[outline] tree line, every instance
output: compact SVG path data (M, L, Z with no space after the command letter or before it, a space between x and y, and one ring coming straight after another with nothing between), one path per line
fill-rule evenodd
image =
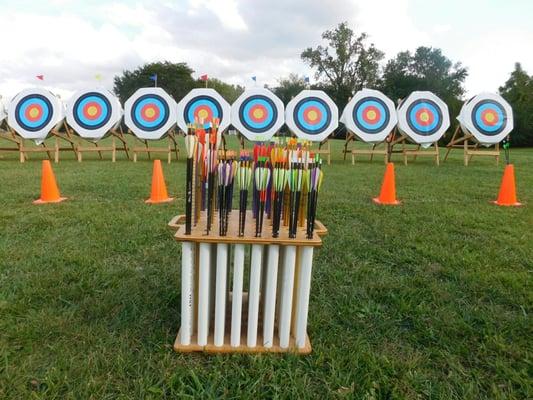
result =
M384 63L384 53L369 42L367 33L355 33L347 23L343 22L322 34L323 43L314 48L310 47L301 52L301 59L315 71L314 83L310 85L306 81L305 77L294 74L279 79L276 87L271 88L282 101L286 104L303 89L308 88L324 90L335 102L341 111L355 92L364 88L378 89L395 101L404 98L415 90L428 90L440 97L449 107L453 125L463 103L465 94L464 82L468 74L468 69L459 62L454 62L444 55L441 49L421 46L413 52L403 51ZM122 75L114 77L114 91L123 103L128 98L139 88L147 85L151 76L156 73L161 86L178 101L194 88L205 87L205 81L191 77L194 71L185 63L156 62L144 65L132 71L124 71ZM499 88L499 92L513 107L515 127L511 135L511 143L515 146L533 146L533 78L517 62L515 68L506 82ZM209 87L214 88L231 104L244 90L243 86L229 84L215 78L209 78Z

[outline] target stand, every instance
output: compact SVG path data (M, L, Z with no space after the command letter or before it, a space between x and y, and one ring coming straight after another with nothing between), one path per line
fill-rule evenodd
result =
M346 127L347 133L343 153L345 161L347 153L351 153L352 161L353 165L357 155L370 155L370 161L373 160L374 155L384 156L384 162L387 163L389 147L387 140L389 135L396 125L397 121L396 110L393 101L379 91L371 89L363 89L354 94L344 109L342 114L340 120ZM372 145L371 149L359 149L354 146L352 149L347 148L352 141L356 144L357 140ZM383 144L384 148L379 147Z
M499 165L500 152L499 143L492 145L495 147L484 149L480 147L480 143L476 141L473 135L463 132L460 123L455 130L451 140L446 146L446 153L444 159L445 162L453 149L463 149L463 156L464 166L467 166L474 156L490 157L494 157L496 165Z
M176 134L174 130L172 130L167 133L167 137L168 145L164 147L165 146L150 146L148 139L143 139L139 138L134 135L133 136L137 143L143 144L140 146L135 146L130 149L133 154L133 161L137 162L139 152L140 153L146 153L149 160L151 160L151 153L162 154L166 154L168 164L170 164L174 153L177 161L179 158L179 149L176 137ZM128 132L132 133L131 130Z
M197 226L193 228L190 235L185 235L185 215L174 217L168 225L176 231L174 238L182 246L181 273L181 325L174 343L174 351L181 352L235 353L291 352L298 354L310 354L311 346L307 331L307 325L314 249L322 245L321 237L327 234L327 230L319 221L315 221L315 230L311 239L307 239L305 227L299 228L295 239L289 238L288 227L281 227L278 239L272 237L270 227L264 226L262 237L255 237L255 221L249 209L247 216L244 236L238 236L239 214L238 209L230 212L227 236L219 236L214 233L206 235L204 230L206 214L202 212Z
M126 141L123 134L120 122L123 114L122 108L117 97L104 88L98 87L91 87L86 89L78 91L70 98L67 104L65 131L69 138L73 138L77 133L77 139L76 150L78 162L82 161L83 153L88 152L98 152L99 158L103 159L102 152L110 151L112 154L112 162L116 162L116 153L118 149L124 151L129 160L129 155ZM111 145L102 145L98 143L108 135L112 135L112 141ZM117 148L116 142L117 139L123 144ZM85 141L93 146L84 146Z
M347 154L351 154L351 162L353 166L355 164L356 156L361 155L370 155L370 160L372 163L374 155L380 156L384 156L384 163L386 164L388 160L388 156L387 143L384 141L377 143L372 143L370 149L360 149L355 147L357 142L366 143L362 141L358 140L356 135L348 131L346 137L343 152L343 159L346 160ZM354 147L350 148L348 147L353 141ZM379 147L383 144L383 148Z
M167 154L168 163L170 163L174 152L177 160L179 156L179 151L175 135L175 129L177 118L177 105L173 98L165 92L162 88L155 87L153 88L142 88L137 90L125 103L124 121L130 133L145 146L135 146L131 148L133 155L133 161L136 162L139 153L146 153L151 160L151 153L160 153ZM166 134L169 145L165 147L159 146L149 146L148 141L161 140Z
M502 97L496 94L488 93L480 93L464 103L458 117L459 124L455 130L452 139L447 145L446 159L453 148L463 148L463 156L464 164L466 167L474 156L494 157L497 165L499 163L500 151L499 143L509 135L513 128L514 124L512 108ZM481 146L487 147L482 150Z
M438 97L433 93L426 91L414 91L407 98L400 102L397 110L398 118L398 131L401 135L392 141L391 145L401 143L404 163L407 166L409 156L413 156L413 162L420 156L434 157L436 165L440 165L440 155L438 142L450 126L449 114L447 105ZM409 148L405 145L409 143L416 145L416 149Z

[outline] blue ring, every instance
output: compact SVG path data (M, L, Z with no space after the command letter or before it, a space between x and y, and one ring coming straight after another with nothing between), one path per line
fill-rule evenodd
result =
M472 122L475 128L483 134L490 136L494 136L500 133L504 130L507 125L507 115L505 109L497 102L493 100L484 100L476 104L472 111L471 118L472 116ZM492 109L497 113L499 118L499 122L494 126L487 125L482 121L481 116L483 111L490 108Z
M315 135L323 133L324 131L329 125L331 121L331 110L325 101L317 97L306 97L298 102L294 108L293 115L294 122L297 128L303 132L310 135ZM308 124L303 117L304 109L310 106L315 106L321 111L322 117L318 124L314 125Z
M440 108L434 101L427 99L419 99L410 104L406 112L407 123L414 133L423 136L429 136L437 132L441 128L442 124L442 112ZM433 115L433 121L431 125L427 126L420 125L416 120L416 112L421 108L425 108L429 110Z
M390 120L390 110L382 100L375 97L365 97L357 102L354 106L352 116L356 125L362 132L370 134L379 133L385 129ZM381 116L379 120L372 124L366 122L363 117L363 111L369 106L373 106L379 109Z
M75 122L81 127L88 130L94 130L99 129L109 122L111 115L111 105L108 99L100 93L94 92L84 94L77 99L73 107L73 114ZM85 117L83 113L83 107L89 102L95 102L99 104L102 110L101 116L95 120L90 120Z
M51 121L54 111L51 103L45 96L38 94L31 94L22 98L17 104L15 108L15 119L20 127L26 131L35 132L42 129ZM34 122L27 120L25 114L26 110L30 105L37 103L41 106L43 113L40 119Z
M221 120L223 119L223 111L221 106L219 102L214 98L210 96L202 95L193 98L188 102L184 108L183 115L184 119L187 124L195 123L195 118L194 116L196 108L201 107L199 106L207 105L211 110L214 118Z
M169 118L169 105L161 96L154 94L146 94L137 99L132 106L130 114L132 121L136 127L142 130L150 132L155 131L163 127L167 122ZM155 121L146 121L141 116L141 110L143 106L150 103L154 103L157 108L158 106L160 115Z

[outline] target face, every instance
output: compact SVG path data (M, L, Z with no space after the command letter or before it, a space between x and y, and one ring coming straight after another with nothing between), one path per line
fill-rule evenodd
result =
M280 99L267 89L261 89L257 88L243 93L232 106L232 122L235 127L250 140L260 141L269 140L279 129L283 124L283 118L284 114L283 105Z
M168 130L176 123L176 104L173 99L160 88L145 88L139 90L126 101L125 108L125 120L126 124L133 132L138 137L142 139L158 139L168 132Z
M286 120L289 127L297 136L303 139L314 141L320 141L326 138L338 125L338 111L336 106L330 98L322 91L308 90L304 90L288 103L286 111Z
M355 94L345 108L341 117L341 121L346 125L347 129L353 133L365 142L379 142L385 139L396 124L397 120L394 104L390 99L379 91L368 89L363 89Z
M118 99L108 91L104 89L91 89L76 92L69 101L67 105L67 122L80 136L89 139L95 140L103 138L120 120L122 114L122 110Z
M16 96L12 101L9 108L8 123L19 135L26 139L44 140L52 128L63 119L63 108L58 98L51 93L43 89L37 88L23 91Z
M212 123L215 119L218 120L220 132L224 131L229 125L230 121L230 116L231 110L229 104L213 89L194 89L178 103L178 126L186 133L188 124L198 123L202 121L206 124Z
M449 126L449 120L448 109L445 103L432 93L428 92L413 92L401 105L398 110L399 129L417 144L426 144L436 142L445 132Z
M499 142L509 134L513 128L513 119L512 110L510 106L501 96L489 93L485 93L476 96L464 104L459 117L458 117L464 129L475 137L480 143L489 144L494 144Z

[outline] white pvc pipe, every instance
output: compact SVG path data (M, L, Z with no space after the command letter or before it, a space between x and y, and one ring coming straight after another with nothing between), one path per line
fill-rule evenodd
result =
M296 256L296 246L285 246L283 263L282 268L282 281L281 286L280 309L279 330L280 348L289 348L292 309L295 268Z
M263 328L263 346L269 348L273 346L274 326L276 307L277 276L278 272L279 252L279 245L270 245L268 248L268 252L266 274L266 283L264 303Z
M263 245L252 245L249 295L248 323L247 344L248 347L255 347L257 343L257 336L258 318L260 295L260 287L262 264Z
M226 297L226 282L227 272L228 250L228 244L217 244L216 275L215 316L214 337L214 345L218 347L224 345L225 323Z
M198 312L198 345L203 346L207 345L209 326L209 300L210 296L211 274L211 245L207 243L200 243L199 254L199 269Z
M195 280L194 263L195 247L193 242L182 242L182 260L181 283L181 340L181 345L190 345L193 327L194 299L194 284Z
M305 347L306 337L306 333L308 313L309 299L311 280L313 253L313 247L309 246L301 247L299 263L299 277L297 297L296 299L297 303L295 329L296 339L296 347L301 348Z
M242 306L243 279L244 273L244 268L245 246L241 244L237 244L234 248L234 263L233 267L234 269L233 282L232 305L231 343L232 348L240 346L241 330Z

